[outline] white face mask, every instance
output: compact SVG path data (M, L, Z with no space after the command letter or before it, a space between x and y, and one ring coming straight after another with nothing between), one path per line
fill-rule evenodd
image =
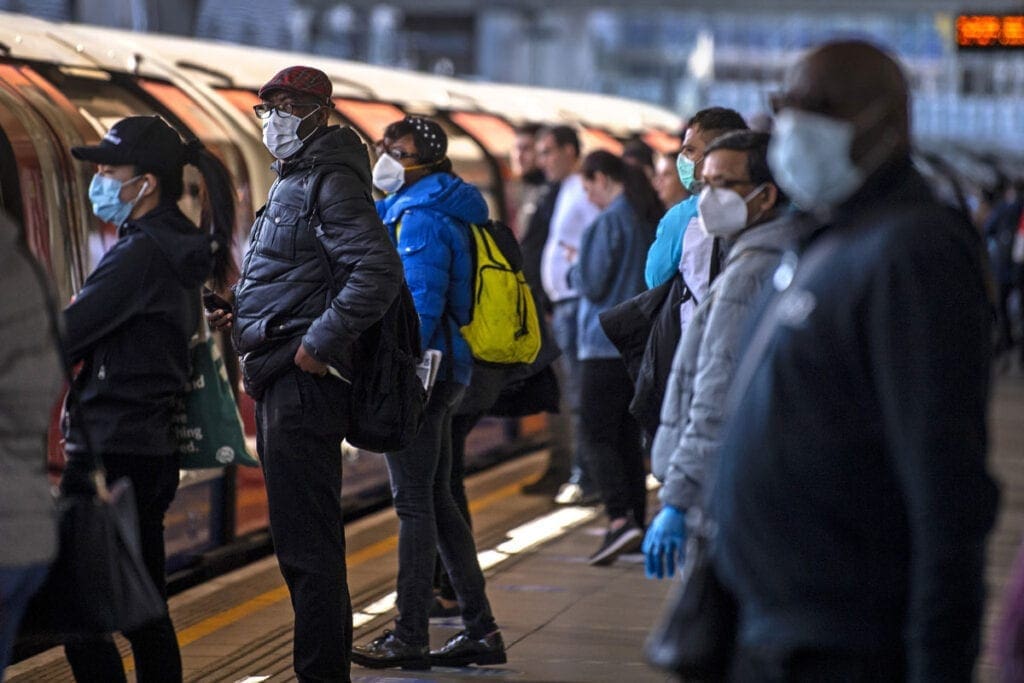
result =
M262 123L264 144L273 156L278 159L287 159L298 151L309 136L300 139L297 133L300 126L303 121L317 112L320 106L302 118L293 115L282 113L275 109Z
M748 225L748 210L747 203L764 189L768 183L762 183L744 197L732 190L705 186L698 199L698 225L705 234L711 237L729 237L743 230Z
M780 188L790 196L796 205L806 210L827 209L838 205L850 197L864 183L865 175L850 159L850 150L857 130L854 123L796 109L784 109L776 118L768 152L769 167Z
M372 184L382 191L389 194L396 192L405 184L405 169L400 162L388 154L382 154L378 159L372 170Z

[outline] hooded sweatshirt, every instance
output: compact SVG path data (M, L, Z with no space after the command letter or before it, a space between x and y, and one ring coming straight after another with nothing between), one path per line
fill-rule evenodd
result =
M426 348L440 349L444 355L438 379L451 379L460 384L469 385L472 368L472 355L458 328L470 321L472 286L472 261L467 224L480 224L488 219L488 207L480 192L473 186L448 173L433 173L377 203L377 208L397 247L420 321L422 341Z
M73 364L85 361L74 382L80 406L68 412L65 428L68 454L85 453L89 444L96 452L156 456L172 455L177 448L171 427L174 399L182 393L190 373L189 341L201 319L199 288L208 276L212 266L211 240L173 205L163 204L119 229L119 239L104 256L64 315L67 359Z

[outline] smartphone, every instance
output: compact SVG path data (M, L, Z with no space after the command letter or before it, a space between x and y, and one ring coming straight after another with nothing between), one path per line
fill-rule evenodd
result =
M221 310L227 313L231 313L233 309L232 304L212 290L204 288L202 296L204 307L208 312L212 312L216 310Z

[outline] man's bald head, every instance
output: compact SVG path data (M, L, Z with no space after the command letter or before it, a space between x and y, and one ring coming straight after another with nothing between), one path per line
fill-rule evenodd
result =
M909 91L906 79L899 64L886 52L867 42L850 40L827 43L805 54L787 73L784 83L784 92L777 104L784 108L788 106L854 122L861 133L885 130L886 142L901 151L909 149ZM868 141L859 140L851 154L857 160L860 151Z

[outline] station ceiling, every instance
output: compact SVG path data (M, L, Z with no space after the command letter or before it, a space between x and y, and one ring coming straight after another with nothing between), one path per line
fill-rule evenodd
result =
M350 7L368 9L384 5L404 10L413 10L418 14L430 13L443 14L455 12L474 13L482 10L549 11L553 9L638 8L651 9L656 8L726 10L762 10L775 8L781 11L805 11L815 13L834 11L849 12L876 12L923 11L979 13L1006 12L1024 12L1024 0L979 0L972 2L961 0L687 0L672 2L668 0L558 0L557 4L548 0L500 0L482 3L477 0L432 0L428 3L418 0L342 0ZM335 7L340 0L298 0L299 4L324 7Z

